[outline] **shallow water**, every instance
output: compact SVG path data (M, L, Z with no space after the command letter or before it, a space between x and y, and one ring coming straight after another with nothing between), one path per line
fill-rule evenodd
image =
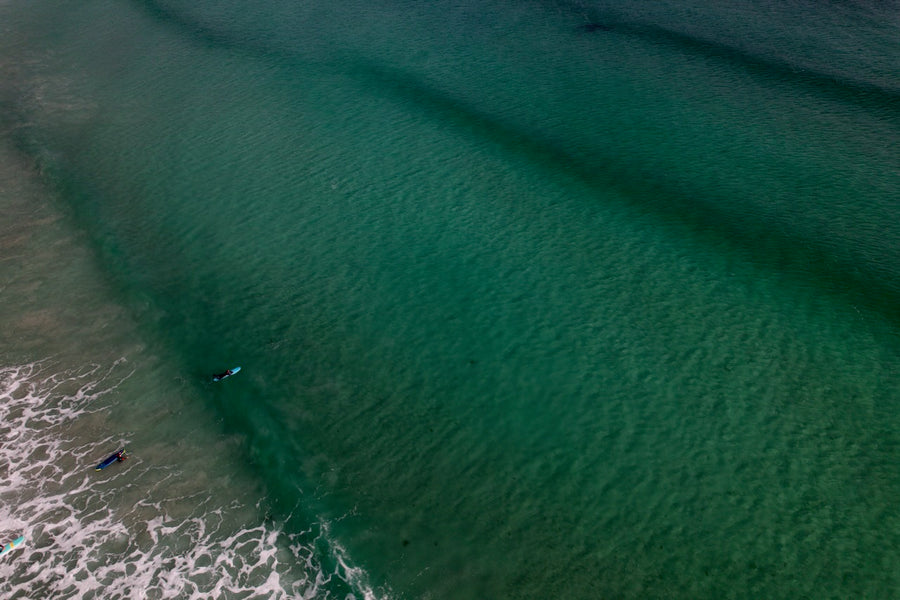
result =
M584 3L499 3L476 7L345 3L326 8L273 2L251 8L234 3L90 2L79 8L44 2L3 6L6 133L4 200L13 216L3 252L6 296L8 396L20 385L37 406L69 406L74 392L56 391L55 382L69 379L92 390L58 426L13 426L74 460L59 470L32 472L83 499L68 521L35 505L6 517L8 534L66 521L66 535L82 543L99 513L101 540L87 553L107 569L83 581L117 585L122 597L144 585L162 597L255 596L451 598L520 597L889 597L897 593L896 473L897 285L900 260L897 75L889 44L897 24L869 6L833 12L797 3L772 12L735 3L712 11L681 2L604 9ZM78 473L123 442L133 453L108 481ZM46 562L87 574L98 567L44 539ZM5 561L18 592L36 584L72 596L65 580L29 580L20 562ZM207 374L240 364L241 374L213 386Z

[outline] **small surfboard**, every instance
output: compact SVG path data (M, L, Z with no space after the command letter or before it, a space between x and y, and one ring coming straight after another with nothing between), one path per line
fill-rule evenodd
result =
M25 537L21 536L14 540L4 545L0 550L0 556L10 551L14 548L24 543Z
M241 366L238 366L221 373L213 376L213 381L216 382L220 381L235 374L241 370Z
M99 471L105 468L115 462L120 462L124 460L128 457L125 453L125 448L121 448L121 449L112 454L99 464L97 466L95 470Z

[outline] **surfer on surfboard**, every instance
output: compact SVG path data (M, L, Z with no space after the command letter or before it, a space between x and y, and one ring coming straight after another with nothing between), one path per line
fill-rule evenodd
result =
M234 367L236 368L229 369L222 373L213 376L213 381L216 382L226 378L240 371L241 367Z
M98 465L95 470L99 471L105 468L115 462L120 462L124 461L127 457L124 447L111 455Z

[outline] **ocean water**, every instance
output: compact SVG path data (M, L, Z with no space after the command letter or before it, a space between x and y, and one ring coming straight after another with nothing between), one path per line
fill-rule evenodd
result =
M760 3L496 1L488 3L111 1L5 0L0 12L0 543L24 533L26 544L0 558L0 591L10 598L900 598L900 473L900 398L900 11L895 3ZM92 467L121 445L131 457L98 473ZM209 375L239 364L242 373L214 385Z

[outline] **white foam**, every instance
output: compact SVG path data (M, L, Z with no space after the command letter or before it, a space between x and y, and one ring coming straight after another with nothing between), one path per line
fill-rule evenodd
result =
M330 525L326 522L320 522L320 527L323 535L326 539L328 546L331 550L334 559L338 566L336 573L354 589L359 591L362 595L364 600L378 600L379 597L370 584L368 575L364 569L353 565L349 559L346 549L335 539L330 536ZM387 594L381 598L388 598Z
M122 360L105 370L95 366L74 372L55 372L49 362L0 369L0 543L25 535L25 544L0 557L0 591L7 597L40 598L99 598L110 600L141 598L174 598L192 600L215 598L313 599L334 597L331 583L344 582L352 591L345 599L377 599L364 570L351 564L345 549L331 537L328 523L318 523L318 535L284 533L283 525L264 523L261 506L245 506L234 500L222 503L211 490L197 489L189 496L167 497L165 489L186 489L176 466L145 465L138 456L98 474L92 469L99 459L97 447L115 449L129 440L108 439L87 443L69 439L68 431L77 420L108 406L108 397L131 373ZM331 552L332 572L323 570L315 548L324 546ZM190 515L173 516L167 508L187 505L195 507ZM123 499L130 495L140 499L130 505Z

